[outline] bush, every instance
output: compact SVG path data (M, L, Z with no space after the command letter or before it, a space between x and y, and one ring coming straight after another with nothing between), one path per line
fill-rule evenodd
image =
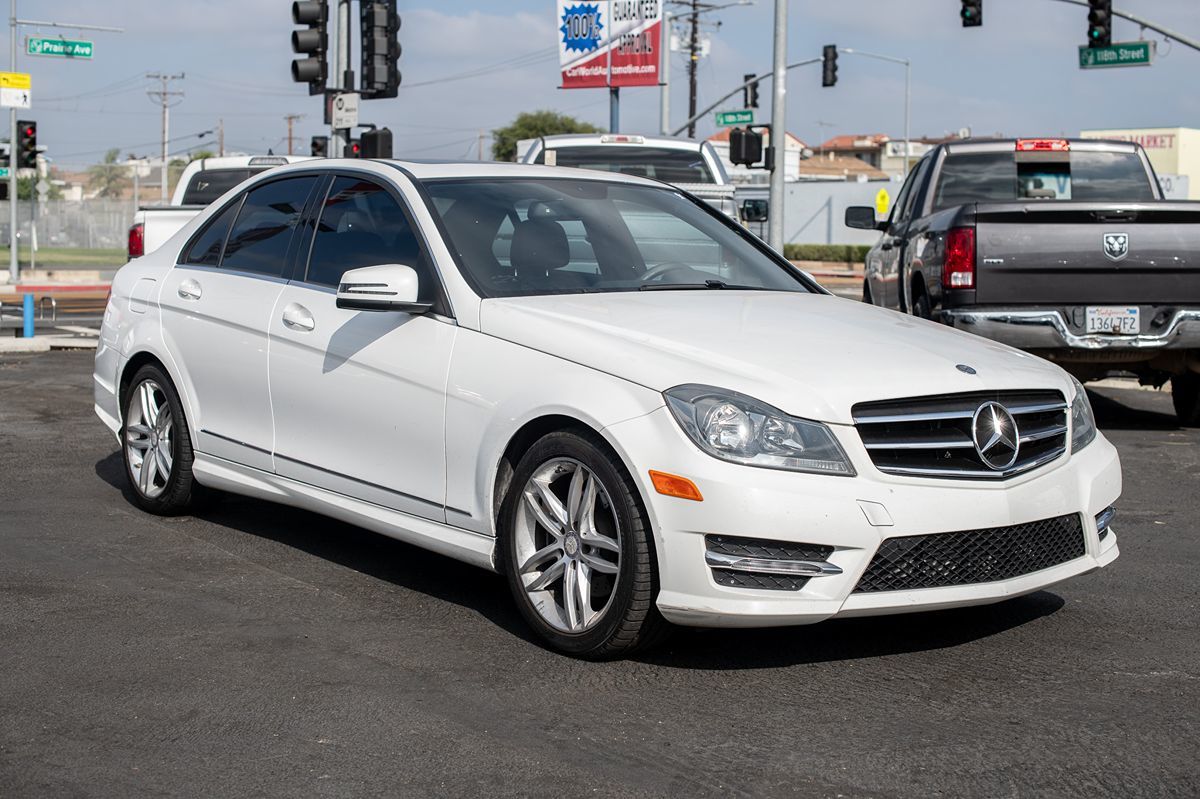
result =
M863 263L870 246L866 245L801 244L785 244L784 251L786 259L798 261L840 262Z

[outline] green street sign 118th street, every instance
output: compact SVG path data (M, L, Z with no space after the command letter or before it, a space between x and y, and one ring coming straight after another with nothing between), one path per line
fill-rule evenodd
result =
M70 40L59 38L35 37L28 37L26 41L26 50L28 55L86 59L93 59L94 42L83 40Z
M752 109L721 112L716 112L716 124L719 126L730 126L749 125L754 123L754 113Z
M1118 43L1104 47L1090 48L1085 45L1079 46L1079 68L1088 69L1135 66L1150 66L1155 52L1154 41L1135 41L1137 42Z

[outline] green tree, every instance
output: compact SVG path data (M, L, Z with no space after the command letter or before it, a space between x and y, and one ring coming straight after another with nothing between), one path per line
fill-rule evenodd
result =
M106 152L102 163L96 164L88 168L89 185L95 192L97 197L104 198L114 198L120 196L128 181L128 175L125 166L117 161L120 152L116 147Z
M493 159L497 161L516 161L517 144L518 140L560 134L603 132L603 129L568 116L545 110L520 113L512 123L507 126L493 131L494 141L492 151Z
M199 150L193 152L188 155L188 162L204 159L216 157L216 154L211 151L205 150Z

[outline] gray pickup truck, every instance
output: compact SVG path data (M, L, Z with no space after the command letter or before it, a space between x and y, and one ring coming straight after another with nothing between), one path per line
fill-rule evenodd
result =
M911 171L887 220L877 220L871 207L847 208L846 225L883 232L866 257L863 300L927 318L1032 352L1061 365L1082 380L1097 379L1114 372L1133 372L1143 384L1162 386L1170 379L1175 408L1182 424L1200 426L1200 202L1164 201L1151 165L1138 144L1113 141L1058 139L962 140L934 147Z

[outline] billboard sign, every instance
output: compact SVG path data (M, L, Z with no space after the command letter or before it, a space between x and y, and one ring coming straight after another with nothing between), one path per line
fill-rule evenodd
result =
M578 0L557 0L561 82L562 88L584 88L658 85L659 50L662 32L662 0L595 0L589 3Z

